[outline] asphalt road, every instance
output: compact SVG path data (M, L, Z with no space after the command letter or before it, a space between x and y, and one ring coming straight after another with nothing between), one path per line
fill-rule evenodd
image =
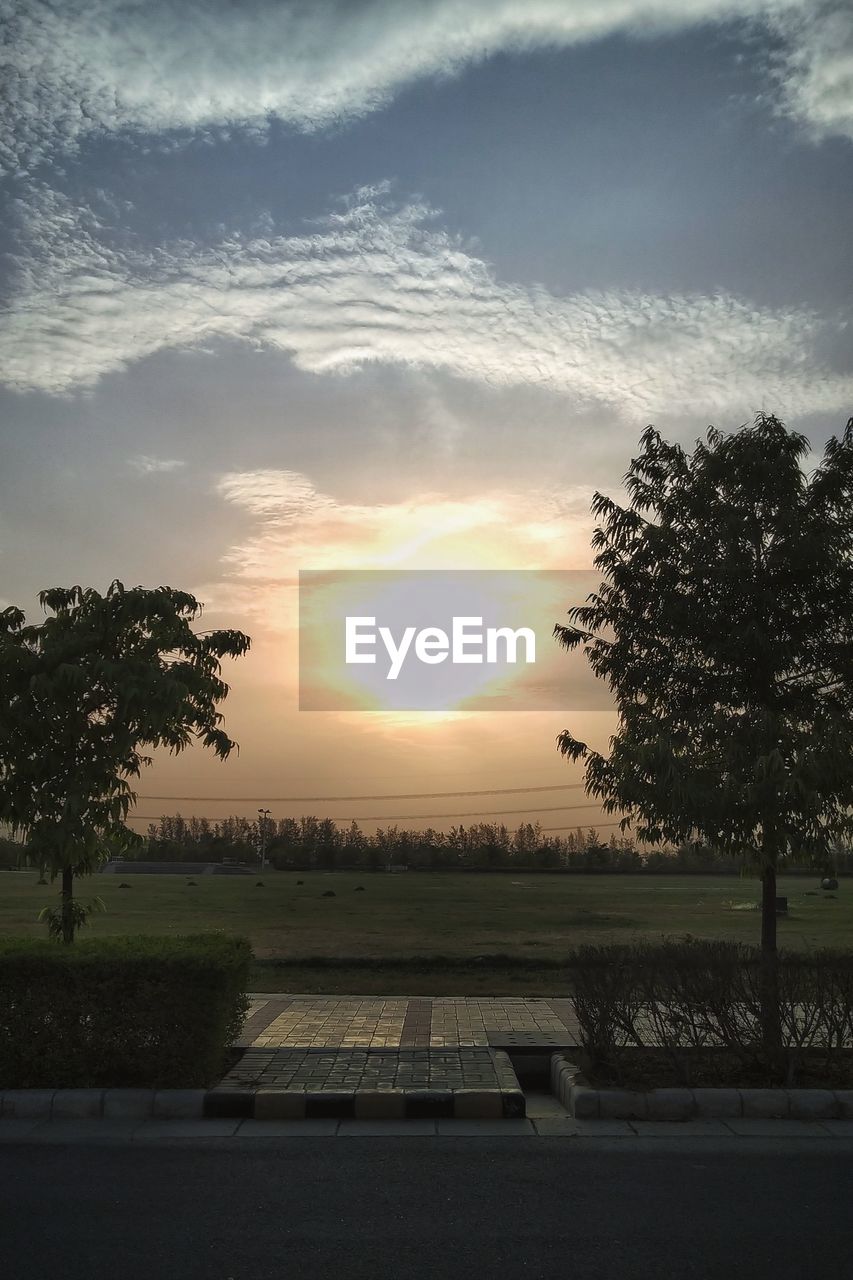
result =
M369 1138L345 1140L230 1141L149 1146L5 1146L0 1155L0 1276L7 1280L54 1276L61 1280L266 1280L283 1277L346 1280L475 1280L565 1276L567 1280L684 1280L691 1277L750 1280L848 1280L853 1270L853 1157L848 1150L710 1151L697 1144L678 1150L581 1149L567 1140Z

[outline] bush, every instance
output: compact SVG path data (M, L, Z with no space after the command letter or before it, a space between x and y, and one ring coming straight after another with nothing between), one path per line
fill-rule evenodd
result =
M853 954L827 950L806 954L780 952L778 959L779 1005L784 1047L781 1060L766 1058L761 1035L761 962L759 949L734 943L688 939L646 944L580 947L570 956L569 965L582 1047L591 1070L621 1081L635 1070L638 1050L653 1050L666 1060L672 1079L689 1086L697 1062L707 1067L709 1054L725 1057L727 1069L791 1087L805 1067L828 1069L853 1043Z
M68 948L43 940L0 939L0 1088L50 1087L207 1087L222 1071L226 1052L240 1031L248 1005L245 993L252 956L248 940L214 934L168 939L153 937L109 938L79 941Z

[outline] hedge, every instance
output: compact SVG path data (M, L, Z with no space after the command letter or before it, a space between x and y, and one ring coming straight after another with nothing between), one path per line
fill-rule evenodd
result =
M777 1083L793 1086L805 1065L829 1068L853 1048L853 952L827 949L810 953L780 952L778 956L778 1007L784 1048L781 1053L766 1053L762 1041L761 954L758 948L727 942L691 939L578 948L568 959L581 1044L591 1069L604 1068L619 1079L623 1064L636 1060L636 1050L653 1048L666 1057L679 1084L689 1085L697 1051L721 1051L732 1061Z
M247 939L210 934L174 938L134 937L91 939L64 946L51 941L0 938L0 1089L37 1087L58 1088L87 1087L208 1087L222 1071L227 1050L239 1033L248 1005L245 994L252 955Z

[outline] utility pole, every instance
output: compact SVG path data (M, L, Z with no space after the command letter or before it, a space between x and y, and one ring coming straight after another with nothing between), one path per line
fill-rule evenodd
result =
M260 844L260 868L263 872L265 865L266 837L266 824L271 812L269 809L258 808L259 820Z

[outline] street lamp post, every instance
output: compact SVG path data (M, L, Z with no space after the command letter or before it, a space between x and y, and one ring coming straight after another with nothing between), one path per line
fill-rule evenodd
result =
M266 823L269 817L271 811L267 809L258 808L259 819L260 839L260 868L262 872L265 865L266 835Z

